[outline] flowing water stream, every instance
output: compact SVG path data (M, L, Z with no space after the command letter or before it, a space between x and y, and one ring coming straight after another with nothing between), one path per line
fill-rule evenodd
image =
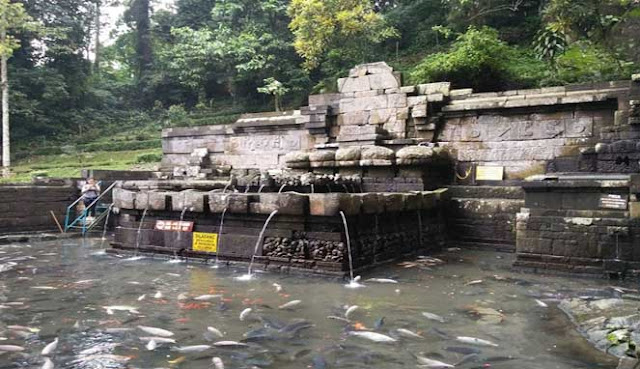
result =
M490 252L449 250L440 254L377 268L361 276L365 288L347 289L341 279L258 273L249 281L237 281L236 277L247 272L246 267L212 269L201 263L168 264L152 258L130 261L106 255L100 247L101 239L51 241L31 244L0 245L0 345L19 345L25 351L0 353L0 368L41 368L45 360L41 353L46 344L59 339L57 347L49 356L56 368L84 369L95 368L212 368L212 357L219 357L227 369L248 368L298 369L303 368L417 368L416 354L450 364L468 360L455 368L541 369L616 368L616 360L592 348L573 328L570 322L556 307L556 299L566 296L603 296L611 291L607 281L519 274L510 271L513 255ZM145 327L159 328L172 332L175 343L149 344L144 337L152 336ZM388 343L373 342L355 333L370 330L393 339ZM499 347L473 345L457 341L457 336L468 336L490 341ZM237 341L242 343L221 345L220 341ZM535 299L544 301L549 307L540 306Z

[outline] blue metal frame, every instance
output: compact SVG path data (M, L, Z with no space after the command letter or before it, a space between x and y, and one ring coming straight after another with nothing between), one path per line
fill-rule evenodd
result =
M96 206L97 202L105 195L110 192L113 188L118 182L116 181L104 191L88 206L86 207L76 219L70 222L72 209L84 198L81 196L75 201L67 207L65 219L65 232L72 228L79 222L81 222L83 236L88 231L86 219L88 215L89 211L92 207ZM101 181L97 183L99 186L102 182Z

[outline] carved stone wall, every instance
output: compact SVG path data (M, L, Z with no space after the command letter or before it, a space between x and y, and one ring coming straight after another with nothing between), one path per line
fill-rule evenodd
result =
M601 138L601 131L614 125L619 104L628 99L629 81L607 83L599 86L593 85L512 91L506 91L501 93L473 94L462 97L453 97L449 104L443 107L442 128L437 138L441 145L449 147L462 166L471 164L505 166L505 179L521 179L534 174L541 174L548 171L552 162L552 171L582 171L594 168L580 161L581 156L589 151ZM452 89L452 96L457 91Z
M202 160L196 163L190 158L195 150L207 149L211 166L227 168L223 174L228 175L230 169L272 169L285 167L284 155L290 152L334 150L351 146L382 146L398 151L404 147L425 143L434 143L446 147L463 168L475 165L505 166L505 179L520 179L549 171L592 171L625 167L625 157L634 162L625 171L636 171L640 157L634 146L633 152L624 144L614 144L612 136L619 135L636 139L640 131L626 129L635 119L640 93L639 82L625 81L489 93L475 93L470 89L451 89L450 83L433 83L402 87L400 75L384 62L355 66L346 77L338 80L338 93L309 95L309 104L298 111L279 113L247 114L232 125L167 129L163 131L164 170L185 174L192 173L205 177L212 171L202 167ZM599 162L594 148L598 142L603 142L601 155ZM620 148L629 155L622 155L622 167L618 161Z

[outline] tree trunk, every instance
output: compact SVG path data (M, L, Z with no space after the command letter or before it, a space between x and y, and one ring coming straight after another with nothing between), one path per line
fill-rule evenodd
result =
M140 96L141 100L146 103L145 95L147 94L146 88L149 81L149 74L150 74L153 62L150 26L150 11L149 0L136 0L135 18L137 34L137 44L138 72Z
M2 173L6 178L10 173L10 141L9 118L9 86L8 84L7 55L0 56L0 81L2 100L2 164ZM0 32L0 42L4 42L6 38L6 29L2 29Z
M100 22L101 12L101 4L99 0L96 4L96 10L95 25L96 29L95 40L95 52L94 69L94 73L98 75L100 74L100 63L101 51L100 38L101 26Z

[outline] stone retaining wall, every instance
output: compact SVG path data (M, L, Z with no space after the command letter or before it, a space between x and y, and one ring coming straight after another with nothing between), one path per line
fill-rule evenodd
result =
M12 233L38 231L59 231L50 212L52 210L60 222L64 225L64 218L67 206L73 202L79 195L79 191L73 186L17 185L0 185L0 233Z
M598 180L579 179L569 180L532 182L524 185L526 193L525 207L517 216L517 259L514 265L534 270L539 269L588 274L637 274L640 269L640 250L635 246L640 236L640 224L637 220L631 219L628 206L629 194L629 180ZM620 208L613 208L608 202L610 198L616 198Z
M510 186L449 186L449 193L451 197L447 207L447 229L449 246L467 246L501 250L506 251L515 251L516 237L515 227L516 223L516 215L524 205L524 193L520 187Z

